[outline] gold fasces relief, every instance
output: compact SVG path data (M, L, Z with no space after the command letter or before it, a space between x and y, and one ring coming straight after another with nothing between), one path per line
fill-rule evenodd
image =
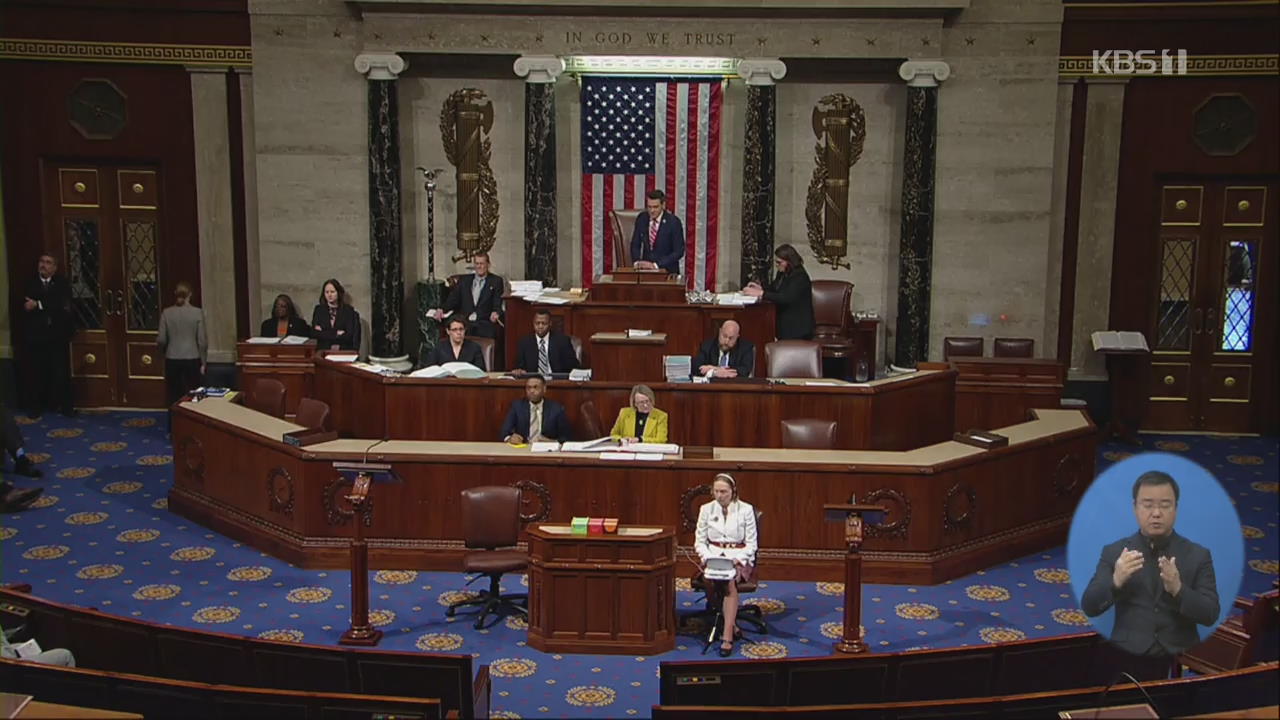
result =
M474 88L461 88L450 94L443 105L440 117L441 138L447 158L454 167L458 191L457 212L457 242L460 253L452 258L454 262L461 260L470 261L475 255L488 252L495 242L499 213L496 179L491 168L491 131L494 119L493 105L482 90Z
M805 211L808 239L818 261L836 268L851 266L842 259L847 255L849 178L851 168L861 156L866 136L865 114L857 102L845 95L837 93L824 96L813 109L811 118L814 132L819 142L815 145L815 168L808 188Z

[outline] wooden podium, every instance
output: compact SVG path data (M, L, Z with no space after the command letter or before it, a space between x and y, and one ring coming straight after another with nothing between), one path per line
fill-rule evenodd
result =
M269 344L260 344L243 341L237 342L237 365L240 375L240 387L247 390L256 379L265 377L279 380L285 387L286 417L295 416L300 398L314 396L314 359L318 345L313 339L299 345Z
M590 337L589 350L592 366L592 381L665 382L665 376L663 356L667 354L667 334L658 332L642 337L629 337L626 332L598 332Z
M653 655L675 649L675 568L676 534L673 528L621 526L614 534L572 534L568 524L542 524L528 529L530 562L529 571L529 616L528 645L542 652Z
M686 289L683 283L663 271L636 270L619 268L611 275L603 275L598 277L591 291L590 298L595 301L612 302L641 302L682 303L686 301Z
M863 513L884 513L884 508L877 505L850 503L841 504L825 504L823 508L827 521L845 522L845 540L847 547L845 566L845 594L842 638L834 644L836 652L850 654L866 653L869 649L861 638L860 625L861 583L861 557L859 552L863 539Z

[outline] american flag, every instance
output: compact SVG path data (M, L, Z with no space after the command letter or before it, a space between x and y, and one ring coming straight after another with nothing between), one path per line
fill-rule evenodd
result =
M687 287L700 290L714 287L718 249L718 201L722 88L720 80L592 77L582 78L582 210L584 283L589 286L594 277L614 269L612 229L608 221L607 209L644 208L646 192L656 188L666 192L668 209L682 220L685 236L683 271ZM629 244L633 227L623 227L623 242Z

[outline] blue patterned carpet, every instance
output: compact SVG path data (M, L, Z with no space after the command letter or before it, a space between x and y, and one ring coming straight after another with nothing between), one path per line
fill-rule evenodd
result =
M32 510L0 517L0 581L32 583L36 594L57 600L176 625L313 643L332 643L347 625L349 584L345 572L300 570L168 513L165 500L171 478L171 451L165 438L161 413L110 412L22 421L28 449L44 471L45 494ZM387 633L382 649L471 652L478 662L493 665L495 717L644 717L658 698L658 660L699 658L700 641L689 637L676 651L660 657L548 655L526 648L524 623L510 618L488 630L475 631L466 617L447 621L443 608L461 592L466 578L457 574L383 570L373 575L373 621ZM863 620L871 647L884 651L977 644L1077 632L1088 624L1073 601L1062 547L934 587L867 586ZM1273 438L1143 436L1148 449L1182 453L1213 471L1236 499L1247 539L1245 580L1240 594L1266 591L1277 573L1277 441ZM839 633L841 584L766 581L753 601L765 610L774 630L757 645L742 648L739 657L823 656ZM1132 449L1108 445L1100 447L1099 470L1126 456ZM682 591L680 603L692 609L696 595ZM21 487L32 483L26 478L10 476Z

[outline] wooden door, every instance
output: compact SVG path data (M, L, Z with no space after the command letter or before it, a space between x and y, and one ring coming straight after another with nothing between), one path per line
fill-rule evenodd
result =
M163 357L155 343L162 304L159 271L160 228L159 215L159 177L156 169L139 165L108 166L100 164L50 161L44 164L46 236L46 246L59 257L59 266L71 285L71 312L75 331L70 348L75 404L79 406L162 407L164 402Z
M1259 385L1266 382L1274 346L1275 302L1274 254L1277 241L1276 182L1217 181L1166 183L1161 188L1161 224L1158 255L1156 312L1153 322L1150 404L1145 425L1148 429L1253 432L1259 427Z

